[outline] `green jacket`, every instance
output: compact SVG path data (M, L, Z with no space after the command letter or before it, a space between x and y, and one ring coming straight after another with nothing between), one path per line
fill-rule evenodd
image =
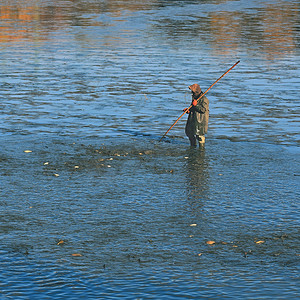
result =
M185 132L187 136L196 136L194 135L204 136L207 132L208 128L209 112L209 102L208 97L204 96L199 100L197 105L192 107L190 110L188 118L185 129ZM203 94L202 91L200 95Z

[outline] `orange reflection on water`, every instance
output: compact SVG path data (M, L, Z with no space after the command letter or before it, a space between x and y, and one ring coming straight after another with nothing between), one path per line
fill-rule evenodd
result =
M284 6L279 8L273 5L272 7L271 5L266 8L262 17L264 23L263 30L263 48L269 57L285 55L286 54L293 51L296 47L296 44L294 38L293 27L296 22L298 15L298 5L292 6Z
M28 23L39 19L39 16L36 7L28 7L24 8L13 6L0 6L0 21L2 25L0 33L0 42L6 42L26 38L28 34L28 28L26 23Z
M217 12L211 14L210 27L213 43L213 47L216 55L225 55L231 52L237 54L238 50L243 48L255 50L255 54L259 51L268 58L281 57L296 50L297 44L295 41L295 25L298 21L299 5L294 3L287 5L283 2L280 4L270 4L262 9L260 9L256 15L249 15L243 12Z
M298 24L299 4L279 1L275 4L267 4L263 7L250 11L216 11L208 15L208 26L204 30L212 42L211 46L216 56L233 53L238 55L240 51L252 51L255 56L259 52L268 58L280 57L293 52L297 46L295 28ZM131 11L146 10L158 4L154 1L137 0L133 1L118 0L104 1L89 1L79 6L77 1L56 1L50 6L44 7L37 5L35 1L28 0L24 6L20 4L12 5L0 4L0 20L1 24L0 43L27 38L34 38L40 40L47 39L47 33L62 27L72 26L72 24L88 26L103 26L102 22L95 22L95 16L108 12L115 18L112 22L126 20L126 12ZM176 21L171 28L177 38L186 36L185 30L189 30L189 26L183 28ZM115 40L121 36L111 36L106 36ZM170 26L165 28L162 30L170 30ZM130 30L139 30L139 28L134 29Z
M223 12L221 13L213 13L211 17L210 28L211 33L213 40L213 45L214 49L217 53L220 52L223 54L227 54L233 51L237 51L240 45L240 35L241 29L240 16L237 16L236 13L229 12Z

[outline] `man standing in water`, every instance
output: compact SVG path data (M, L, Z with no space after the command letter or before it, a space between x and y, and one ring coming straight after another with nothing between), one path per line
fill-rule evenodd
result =
M200 100L199 98L203 93L199 85L198 84L194 84L188 87L192 93L192 106L187 113L189 114L185 129L185 132L188 137L190 141L191 146L196 147L198 140L199 146L204 145L205 141L205 135L207 132L208 127L209 111L209 99L204 95Z

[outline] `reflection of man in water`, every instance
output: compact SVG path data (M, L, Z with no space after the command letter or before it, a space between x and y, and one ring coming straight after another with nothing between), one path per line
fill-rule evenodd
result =
M208 167L209 161L207 157L205 157L205 148L200 149L200 150L196 151L192 149L189 150L187 159L186 172L187 183L186 183L188 199L190 204L195 212L201 213L201 208L208 196L209 182L209 176Z
M199 143L199 145L204 145L205 141L205 135L207 132L208 127L209 111L209 102L208 97L204 96L198 101L199 97L203 94L199 85L198 84L194 84L188 87L192 93L192 108L188 112L189 114L185 129L185 132L188 137L190 141L191 146L195 147L197 144L197 140Z

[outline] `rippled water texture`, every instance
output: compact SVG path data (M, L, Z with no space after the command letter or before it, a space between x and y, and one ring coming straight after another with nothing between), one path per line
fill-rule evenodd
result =
M52 1L0 1L0 144L0 299L7 299L151 299L270 299L298 299L300 251L299 236L299 152L299 88L300 84L299 55L300 26L298 1L175 1L116 1L76 0ZM191 150L184 131L186 116L181 119L160 144L159 139L190 103L189 85L198 82L204 91L239 59L239 64L206 94L210 101L210 121L205 148Z

